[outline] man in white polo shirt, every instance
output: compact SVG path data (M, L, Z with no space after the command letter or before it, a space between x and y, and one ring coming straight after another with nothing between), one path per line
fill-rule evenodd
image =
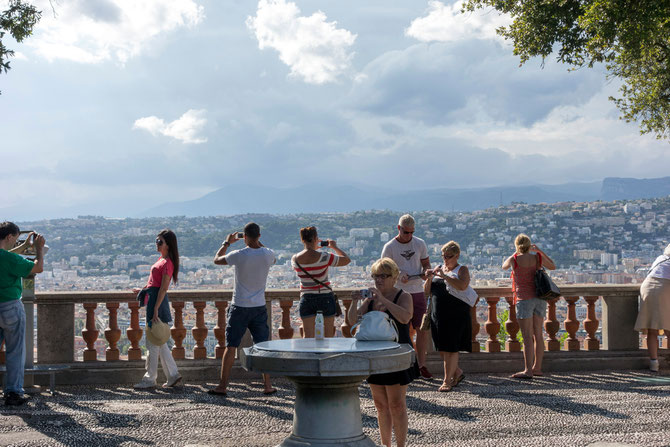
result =
M270 267L275 263L275 255L273 251L263 246L260 240L260 228L256 223L250 222L244 227L244 240L247 247L225 254L229 246L239 240L236 233L231 233L215 255L214 263L218 265L235 265L235 287L232 300L227 312L228 319L225 332L226 338L226 346L222 360L220 383L217 387L208 391L209 394L227 396L226 390L236 351L247 328L251 333L254 343L259 343L270 339L270 329L267 323L267 314L265 296L265 288ZM277 391L271 385L269 375L263 373L264 385L264 394L272 394Z
M415 220L411 215L407 214L400 217L398 225L398 235L383 246L381 258L387 257L393 259L399 268L400 272L396 286L411 294L413 301L413 315L411 323L416 332L416 354L422 378L431 379L432 375L425 366L426 352L430 335L429 331L420 330L421 321L427 309L426 298L423 290L424 272L431 268L426 243L421 239L413 236L415 229Z

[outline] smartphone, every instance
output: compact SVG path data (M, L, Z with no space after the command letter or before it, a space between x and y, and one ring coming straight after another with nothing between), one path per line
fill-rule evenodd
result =
M362 299L366 299L371 297L371 293L369 289L361 289L360 292Z
M244 233L242 232L238 232L237 235L237 239L243 239L244 237Z
M327 240L323 240L320 242L320 246L323 247L328 247L329 243Z

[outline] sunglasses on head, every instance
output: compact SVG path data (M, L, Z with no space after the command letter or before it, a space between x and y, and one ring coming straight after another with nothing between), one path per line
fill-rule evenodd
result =
M155 242L157 246L159 246L163 245L164 241L159 238L157 238Z
M393 275L385 274L373 274L370 276L374 279L386 279L391 277Z

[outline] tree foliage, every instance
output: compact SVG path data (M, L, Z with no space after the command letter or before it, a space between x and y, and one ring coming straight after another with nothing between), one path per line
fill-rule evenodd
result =
M39 11L32 5L26 2L19 0L10 0L7 9L0 12L0 73L7 72L10 68L10 64L9 59L14 55L14 51L6 47L2 41L7 32L19 43L32 34L33 28L37 24L41 17L41 11Z
M558 61L571 65L575 68L592 67L599 62L605 64L609 78L619 78L622 82L619 98L610 97L622 113L621 118L627 121L639 121L641 133L655 133L658 138L670 138L670 0L465 0L464 12L489 7L511 16L513 23L496 31L514 44L514 54L520 57L521 65L537 55L544 59L556 50Z

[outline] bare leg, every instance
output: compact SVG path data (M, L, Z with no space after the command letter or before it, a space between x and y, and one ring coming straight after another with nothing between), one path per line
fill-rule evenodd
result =
M314 338L315 326L315 316L309 316L311 317L306 317L302 319L303 325L303 338Z
M221 373L220 378L220 382L214 390L218 392L225 393L226 391L231 369L235 359L236 347L226 347L222 359Z
M658 358L658 330L654 329L647 329L647 346L649 357L652 361L653 360Z
M542 375L542 364L544 351L543 328L543 318L536 315L533 315L532 319L533 323L533 332L535 348L535 358L532 369L534 375Z
M430 335L431 335L429 331L423 331L419 329L416 332L416 351L417 361L420 367L425 366L426 352Z
M390 386L386 386L386 391L387 399L392 421L393 431L395 435L396 445L399 447L405 447L408 428L408 419L406 403L406 395L407 385L392 385Z
M439 353L442 360L443 361L444 377L442 385L448 386L450 384L448 372L449 370L447 352L444 352L440 351Z
M262 374L263 379L264 383L264 393L268 394L272 393L276 391L272 386L271 384L270 375L268 374Z
M376 385L370 384L373 399L378 415L378 423L382 444L387 447L391 447L392 433L392 418L386 391L386 387L381 385Z
M528 376L533 376L532 367L534 360L533 329L533 318L526 318L524 319L518 319L518 321L523 338L524 369L524 370L516 374L524 374Z
M457 352L447 353L448 364L448 368L447 375L445 375L445 381L448 376L448 384L452 386L458 376L457 374L459 353Z
M331 338L335 336L335 332L334 321L335 317L325 317L324 320L324 331L325 337Z

